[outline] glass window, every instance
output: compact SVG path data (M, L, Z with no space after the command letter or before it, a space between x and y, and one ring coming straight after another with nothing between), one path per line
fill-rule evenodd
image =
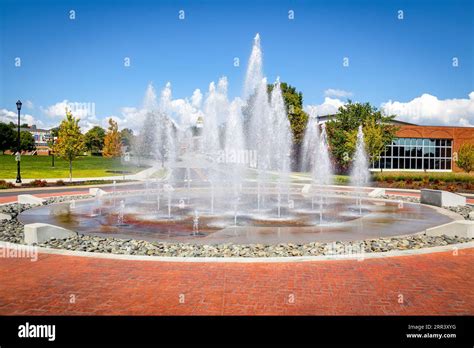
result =
M404 138L396 138L392 144L388 145L382 154L379 162L371 164L373 168L399 169L424 170L451 170L452 166L452 139Z
M399 161L399 169L405 169L405 160L404 158L400 158Z
M416 163L416 169L420 169L419 170L423 169L423 163L422 158L417 158Z
M398 167L399 159L397 158L393 158L392 167L392 169L398 169L399 165Z

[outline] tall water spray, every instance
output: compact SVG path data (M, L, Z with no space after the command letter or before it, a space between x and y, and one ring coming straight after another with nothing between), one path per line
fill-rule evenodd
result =
M258 86L261 82L263 78L263 55L260 44L260 35L257 33L255 37L252 49L247 68L244 86L243 95L244 99L248 99L254 93Z
M279 79L277 79L271 94L271 147L271 161L270 166L272 170L276 170L278 177L277 181L278 201L278 217L281 217L281 196L283 192L289 194L289 180L291 139L290 126L284 102Z
M321 125L321 134L319 138L319 144L316 148L316 156L312 171L312 179L314 185L318 191L319 199L319 218L321 224L323 220L323 201L325 194L327 191L327 185L331 185L333 182L333 173L332 166L329 153L329 148L325 124L323 122Z
M241 110L242 106L242 99L237 98L230 103L228 117L226 122L225 141L225 148L224 155L226 158L226 162L232 169L230 176L230 183L233 190L234 200L237 200L240 193L240 187L242 183L242 177L244 174L244 170L245 148L242 124L242 114Z
M361 212L362 194L362 187L367 185L370 179L370 173L368 169L369 167L365 146L363 130L361 124L358 129L356 147L352 166L351 175L351 184L356 187L358 198L357 203L358 203L360 212Z
M309 117L304 137L301 151L300 164L300 170L303 172L308 172L312 173L313 168L315 164L316 159L316 155L318 151L319 143L319 129L318 120L316 115L311 109L309 112Z

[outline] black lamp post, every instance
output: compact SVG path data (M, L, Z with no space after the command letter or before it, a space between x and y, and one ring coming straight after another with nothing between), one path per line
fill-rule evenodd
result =
M54 145L55 139L53 134L52 136L52 167L55 167L54 150Z
M18 123L17 142L17 168L17 174L16 183L22 183L21 179L20 168L21 151L20 150L20 113L22 104L20 100L19 99L16 103L17 108L18 112Z

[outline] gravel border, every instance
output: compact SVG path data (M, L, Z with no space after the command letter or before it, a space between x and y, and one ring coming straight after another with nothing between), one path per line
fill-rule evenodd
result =
M445 235L439 236L428 236L419 233L406 236L379 238L356 241L316 242L304 244L283 243L275 245L253 244L235 244L229 243L214 245L198 245L186 243L154 242L126 239L97 237L85 235L79 235L65 239L52 239L37 246L50 248L111 254L178 257L278 257L315 256L346 255L361 255L365 253L385 252L395 250L409 250L471 242L474 238L449 237ZM12 203L0 206L0 212L11 216L12 220L0 220L0 241L19 244L24 244L23 237L23 224L17 220L18 208L22 212L34 206ZM52 197L45 200L44 205L66 201L93 198L90 194L69 196ZM446 207L452 211L461 215L466 219L470 219L474 210L470 205L465 207ZM401 200L415 203L420 202L418 198L391 195L382 197L394 200Z

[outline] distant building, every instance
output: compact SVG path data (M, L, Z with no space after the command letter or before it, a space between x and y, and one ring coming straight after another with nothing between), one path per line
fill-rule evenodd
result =
M462 144L467 143L474 144L474 127L436 126L427 126L414 124L397 120L393 120L393 124L397 125L399 129L396 134L397 137L388 145L378 161L371 164L371 171L409 171L458 172L463 171L456 164L459 149ZM335 115L317 117L320 123L326 122Z
M36 149L33 151L26 153L32 155L44 155L46 156L50 154L51 150L52 149L48 146L48 142L51 138L51 130L37 128L35 124L28 128L20 128L20 131L26 131L30 132L33 136L35 143Z

